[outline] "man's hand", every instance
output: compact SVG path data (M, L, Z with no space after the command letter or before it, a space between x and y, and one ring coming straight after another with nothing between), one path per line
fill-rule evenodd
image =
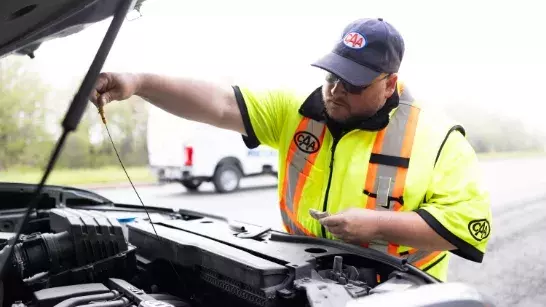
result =
M337 238L346 242L360 245L368 243L374 240L383 240L395 244L409 246L414 248L435 251L452 250L457 248L436 233L416 212L379 211L362 208L353 208L325 217L319 219L320 223Z
M104 105L113 101L125 100L135 95L176 116L189 120L207 124L221 128L235 131L246 135L246 131L233 88L227 84L222 85L207 81L189 78L178 78L148 73L121 73L103 72L99 76L89 98L100 110Z
M319 222L330 232L337 238L349 243L358 244L368 243L379 236L379 218L378 211L361 208L352 208L330 216L319 219Z
M106 104L118 100L124 100L129 98L137 92L139 85L139 79L138 75L127 73L101 73L96 82L95 87L91 93L90 99L98 108L102 108Z

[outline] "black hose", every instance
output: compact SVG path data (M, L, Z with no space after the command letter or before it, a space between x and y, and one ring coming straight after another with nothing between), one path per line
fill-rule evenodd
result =
M46 272L53 274L58 273L64 267L73 267L74 265L72 258L74 251L74 243L70 234L68 231L55 234L45 233L32 235L26 238L20 243L14 245L14 255L15 263L21 279L31 277L39 273Z
M55 305L54 307L73 307L78 305L87 303L91 301L106 300L112 299L116 298L119 294L119 292L115 290L112 291L107 293L89 295L85 296L75 297L67 299Z
M126 298L124 297L118 300L103 302L97 302L89 304L83 305L79 305L76 307L121 307L126 306L130 301Z

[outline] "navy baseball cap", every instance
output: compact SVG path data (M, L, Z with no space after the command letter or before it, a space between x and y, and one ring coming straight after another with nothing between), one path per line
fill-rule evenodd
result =
M371 18L363 18L355 21L346 26L343 32L341 39L334 47L332 51L311 65L325 70L334 74L355 86L364 86L369 84L382 73L394 73L398 72L404 53L405 48L403 39L399 32L391 25L380 18L375 19Z

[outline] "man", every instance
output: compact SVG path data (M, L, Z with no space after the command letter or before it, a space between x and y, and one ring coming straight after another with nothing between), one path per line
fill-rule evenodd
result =
M331 52L313 65L329 72L325 83L303 100L286 91L255 92L238 86L224 87L203 81L146 74L103 73L99 78L91 100L99 107L114 100L124 100L133 95L138 95L164 110L181 117L240 132L249 149L264 143L280 152L279 187L280 208L286 230L290 233L336 239L371 248L403 258L441 280L446 280L449 251L472 261L481 262L490 234L491 215L488 195L479 181L477 157L465 138L463 127L421 109L396 77L404 54L404 42L397 30L382 19L360 19L346 26L340 40Z

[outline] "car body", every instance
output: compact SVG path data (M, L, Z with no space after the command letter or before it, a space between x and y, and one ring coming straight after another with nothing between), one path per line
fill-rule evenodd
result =
M160 305L165 307L186 306L353 306L464 306L481 306L488 301L475 288L459 283L443 283L400 259L372 250L334 240L292 235L256 225L229 220L221 216L184 209L175 209L156 206L144 208L138 205L115 203L91 191L61 186L45 186L41 199L25 230L20 242L15 245L14 256L8 263L0 288L4 290L3 303L8 304L18 303L43 307L79 304L83 306L94 301L93 306L121 306L131 303L139 306ZM6 256L5 242L15 235L13 226L20 222L25 210L24 206L37 186L32 184L0 183L0 197L12 204L11 208L0 210L0 222L4 230L0 234L0 259Z

